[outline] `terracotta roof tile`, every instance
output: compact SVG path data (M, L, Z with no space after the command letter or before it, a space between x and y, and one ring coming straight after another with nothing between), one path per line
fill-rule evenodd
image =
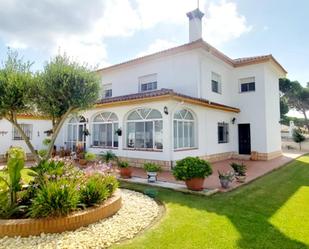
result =
M150 60L183 52L198 48L202 48L209 52L213 55L225 62L233 67L238 67L247 65L251 64L262 63L268 61L272 61L279 66L279 67L283 72L288 73L277 60L271 55L265 55L232 59L208 43L201 39L198 40L188 43L162 51L147 55L130 60L104 68L98 69L97 72L102 72L117 69L129 65L141 63Z
M168 96L172 98L177 98L185 100L192 103L199 104L210 107L211 108L217 109L228 110L234 112L239 112L241 111L237 108L221 104L214 102L201 98L192 97L187 95L175 92L171 89L162 89L149 92L138 93L120 96L108 98L103 99L97 102L97 105L101 105L119 102L123 102L142 99L147 99L159 97L164 96Z

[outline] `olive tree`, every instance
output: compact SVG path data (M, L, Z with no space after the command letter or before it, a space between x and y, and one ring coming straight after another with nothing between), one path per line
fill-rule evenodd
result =
M36 153L34 147L31 143L29 137L25 133L21 127L17 120L18 114L29 112L34 108L32 104L30 95L31 91L31 87L33 83L34 79L34 75L30 70L32 63L23 61L23 59L18 57L18 55L15 51L8 50L7 58L2 64L0 70L0 118L5 118L16 128L34 156L37 161L39 158Z
M0 72L0 115L10 121L16 127L37 161L41 159L31 142L19 125L17 119L18 113L30 112L36 112L49 117L52 121L51 139L44 159L48 159L51 155L56 139L65 121L71 114L88 108L95 104L99 96L100 88L100 81L96 73L85 65L78 64L65 55L58 55L49 61L41 72L34 74L30 72L31 63L18 59L18 54L9 52L8 58Z

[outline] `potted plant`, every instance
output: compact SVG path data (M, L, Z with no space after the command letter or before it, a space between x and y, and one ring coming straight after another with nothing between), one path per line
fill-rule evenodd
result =
M225 189L229 188L229 184L234 180L234 174L235 176L234 172L231 171L223 172L218 171L220 181L222 188L226 188Z
M235 173L235 177L238 182L243 183L245 182L246 178L246 173L247 169L246 165L242 164L244 163L239 164L234 162L229 165L233 168L233 169Z
M187 157L179 161L177 161L176 165L172 170L172 172L176 180L180 180L185 181L187 188L194 191L199 191L203 190L203 185L205 178L212 174L212 169L210 163L197 157Z
M161 171L161 167L158 165L154 163L145 163L144 166L144 168L147 173L148 178L148 182L156 182L157 178L157 173Z
M101 155L101 159L102 158L104 162L110 166L111 166L112 162L117 160L117 156L111 151L105 151L107 152L103 152Z
M116 135L121 136L122 136L122 132L121 128L118 128L115 132Z
M132 170L127 161L118 161L118 167L120 171L120 176L123 178L127 179L132 177Z

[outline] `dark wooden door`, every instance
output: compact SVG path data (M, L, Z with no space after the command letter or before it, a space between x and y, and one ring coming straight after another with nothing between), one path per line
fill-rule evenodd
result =
M250 124L238 124L238 128L239 144L239 154L251 154L251 143L250 128Z

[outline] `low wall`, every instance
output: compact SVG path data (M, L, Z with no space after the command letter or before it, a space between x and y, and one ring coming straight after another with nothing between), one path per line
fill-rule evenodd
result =
M121 208L122 204L122 200L120 190L117 190L114 195L101 205L97 207L89 208L85 210L76 212L67 216L63 217L52 218L32 219L0 219L0 237L9 236L9 237L18 236L24 237L32 235L39 235L42 233L60 233L66 231L74 230L80 227L89 225L98 221L104 218L110 217L116 213Z

